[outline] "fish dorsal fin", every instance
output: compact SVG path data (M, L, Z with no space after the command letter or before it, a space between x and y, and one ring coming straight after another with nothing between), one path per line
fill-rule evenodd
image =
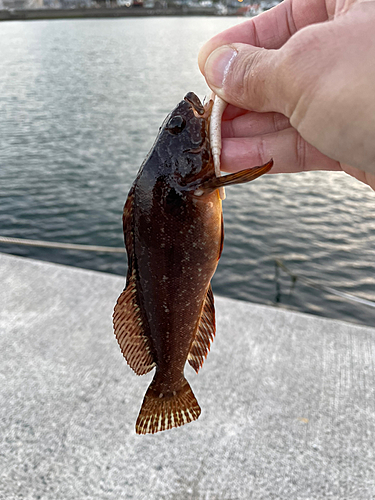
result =
M148 324L147 319L143 317L139 303L137 288L137 279L133 249L132 225L133 213L134 190L131 190L124 208L123 221L124 226L125 242L128 255L128 270L126 287L119 297L114 309L113 318L114 332L122 352L127 362L137 375L142 375L147 373L155 366L155 362L153 358Z
M215 313L213 292L210 283L203 307L199 324L196 335L192 343L188 356L188 362L197 373L201 367L210 350L210 346L214 338L216 329L215 324Z

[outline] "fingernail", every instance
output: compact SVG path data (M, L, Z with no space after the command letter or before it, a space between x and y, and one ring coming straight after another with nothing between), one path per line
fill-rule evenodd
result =
M208 82L212 85L218 88L222 88L224 84L226 78L230 67L234 59L237 54L236 50L232 48L227 46L223 46L213 51L207 59L204 70L205 76Z

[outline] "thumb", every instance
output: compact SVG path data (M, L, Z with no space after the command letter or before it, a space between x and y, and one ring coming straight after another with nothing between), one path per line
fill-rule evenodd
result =
M283 100L281 98L282 84L277 54L278 50L269 50L245 44L236 43L219 47L208 56L203 67L203 73L210 88L220 97L226 101L240 108L261 112L272 111L280 112L285 114L285 110L282 104Z

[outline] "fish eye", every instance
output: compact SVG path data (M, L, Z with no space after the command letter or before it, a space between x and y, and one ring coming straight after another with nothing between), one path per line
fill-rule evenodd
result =
M171 118L167 124L166 129L173 134L176 135L183 131L186 125L186 121L182 116L178 115L176 115Z

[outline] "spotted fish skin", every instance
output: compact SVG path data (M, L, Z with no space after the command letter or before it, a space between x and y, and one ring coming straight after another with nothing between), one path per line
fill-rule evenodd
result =
M137 374L144 374L156 367L154 378L146 393L136 424L136 432L142 434L153 433L182 425L198 418L201 410L184 374L186 360L198 372L206 357L215 334L215 316L214 301L210 283L222 251L223 241L222 207L218 191L219 185L249 181L249 170L219 179L215 176L209 141L209 120L212 102L203 107L196 95L189 92L164 121L153 147L142 165L130 191L124 208L123 225L128 264L126 287L116 303L113 319L115 334L123 354L129 364ZM269 170L269 166L258 167L257 176Z

